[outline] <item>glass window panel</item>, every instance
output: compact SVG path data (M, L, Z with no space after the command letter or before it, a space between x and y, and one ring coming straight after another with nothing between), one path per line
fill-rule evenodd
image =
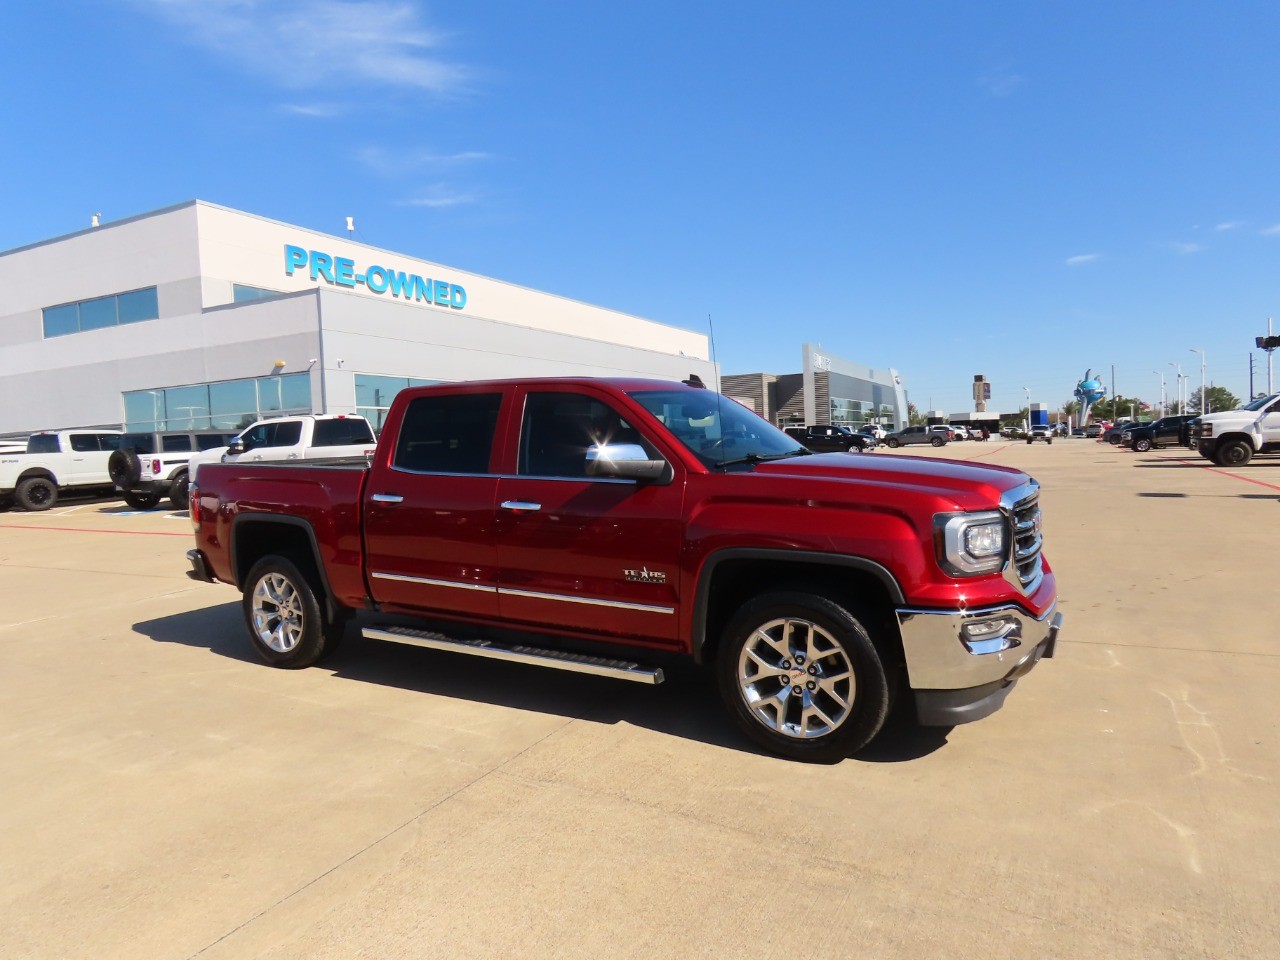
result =
M209 426L209 388L205 385L170 388L164 391L166 418L169 430L186 430L206 428Z
M280 377L275 377L257 379L256 384L258 399L258 410L260 414L276 413L282 410L280 391Z
M97 451L100 449L97 435L93 434L70 434L69 441L71 450L77 452Z
M360 407L355 411L358 415L363 417L369 422L375 433L380 434L383 428L388 411L384 408Z
M126 433L122 439L121 446L131 449L140 454L154 454L154 435L150 432L139 432Z
M360 406L389 407L392 400L397 393L409 385L408 379L391 377L357 374L355 378L356 404Z
M125 430L148 433L156 428L155 423L164 417L163 400L163 391L135 391L124 393Z
M403 469L425 472L488 473L495 428L502 397L499 393L443 396L431 396L415 399L408 407L395 454L395 465Z
M233 301L237 303L260 299L277 295L280 291L267 289L244 284L233 284Z
M80 310L80 330L84 331L116 325L117 321L117 300L116 296L112 296L83 301L79 304Z
M279 377L282 409L290 411L311 411L311 382L309 373L298 373Z
M230 423L224 426L231 429L241 416L249 413L255 420L258 407L257 391L253 380L240 380L209 384L209 412L215 418L230 419ZM225 424L219 423L220 428Z
M43 309L44 336L47 338L79 332L79 312L78 303Z
M186 434L166 436L161 438L162 448L163 452L191 451L193 448L191 436Z
M285 447L297 445L300 440L302 425L300 421L284 421L271 424L266 445L276 447Z
M120 434L98 434L99 449L105 451L113 451L119 449L123 439Z
M27 454L46 454L59 452L59 437L55 434L35 434L28 437Z
M144 289L118 295L118 322L122 324L131 323L158 318L158 304L157 291L155 287Z

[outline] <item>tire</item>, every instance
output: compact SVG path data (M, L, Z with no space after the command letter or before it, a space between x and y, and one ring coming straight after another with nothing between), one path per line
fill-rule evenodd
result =
M1111 437L1107 438L1107 442L1113 445L1120 445L1120 437L1117 435L1112 435Z
M19 483L15 491L15 501L27 511L36 512L47 510L56 504L58 497L58 490L55 482L45 477L29 477Z
M901 445L900 441L896 438L890 438L886 440L886 444L889 448L894 449L898 449Z
M723 632L717 653L716 670L721 697L730 715L747 736L770 753L790 759L813 762L837 762L868 744L883 727L891 704L889 673L881 654L861 621L844 607L824 597L804 592L777 592L759 596L740 608ZM802 679L804 688L798 696L792 683Z
M10 511L14 505L14 501L12 497L8 496L0 496L0 513L2 513Z
M123 491L122 496L126 504L136 510L153 510L160 502L162 494L155 492L145 492Z
M141 478L141 462L136 452L131 448L122 448L112 452L108 460L108 474L113 484L122 489L127 489L138 484Z
M189 507L189 489L190 483L189 472L184 471L172 480L169 492L169 499L174 509L185 510Z
M1148 452L1151 448L1151 442L1144 438L1139 438L1134 441L1133 448L1135 452L1143 453Z
M1216 462L1222 467L1240 467L1248 464L1252 457L1254 452L1250 444L1242 440L1232 440L1218 445L1215 457Z
M1033 442L1033 438L1027 438L1026 440L1026 444L1030 446Z
M938 437L933 437L930 442L932 447L942 447L945 442L942 438Z
M1045 442L1049 445L1051 445L1053 441L1052 438L1047 438Z
M314 586L291 559L277 555L267 555L254 564L244 581L242 608L247 630L254 649L266 663L280 668L297 669L312 665L336 647L346 623L341 617L334 623L327 622Z

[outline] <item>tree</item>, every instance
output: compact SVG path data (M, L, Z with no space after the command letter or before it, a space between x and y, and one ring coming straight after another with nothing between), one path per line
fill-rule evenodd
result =
M1120 417L1131 417L1137 419L1143 413L1149 411L1149 405L1137 398L1120 395L1112 398L1104 398L1100 400L1093 406L1091 415L1094 420L1102 419L1113 421Z
M908 425L920 425L925 423L926 419L918 410L913 402L908 401L907 407L908 421Z
M1225 388L1214 385L1208 385L1205 390L1205 399L1208 410L1203 412L1200 407L1201 395L1199 389L1192 389L1188 398L1187 413L1198 415L1204 412L1211 412L1238 409L1241 405L1241 401Z

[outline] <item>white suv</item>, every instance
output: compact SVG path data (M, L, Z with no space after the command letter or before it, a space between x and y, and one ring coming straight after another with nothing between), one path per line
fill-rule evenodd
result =
M30 511L43 511L53 506L61 493L72 489L86 493L100 488L105 492L113 487L108 472L108 459L120 444L122 433L115 430L87 429L39 432L29 436L26 453L0 454L0 511L9 510L15 503Z
M237 434L227 446L214 448L195 455L188 461L190 481L196 481L200 464L214 462L222 463L342 458L373 455L377 441L365 417L339 414L286 417L258 421Z

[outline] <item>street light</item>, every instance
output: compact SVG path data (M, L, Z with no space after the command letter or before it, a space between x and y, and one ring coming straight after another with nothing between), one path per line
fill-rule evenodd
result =
M1031 396L1029 387L1024 386L1022 389L1026 392L1027 400L1027 416L1025 422L1025 429L1027 433L1030 433L1030 422L1031 412L1030 408L1031 404Z
M1183 387L1183 375L1181 369L1180 363L1170 362L1167 364L1175 367L1177 371L1177 389L1179 410L1179 414L1185 414L1185 401Z
M1197 348L1190 348L1190 352L1199 353L1201 358L1201 394L1200 415L1206 414L1205 391L1205 375L1206 357L1205 350Z
M1152 371L1160 377L1160 394L1161 416L1165 416L1167 412L1166 404L1165 381L1163 371Z

